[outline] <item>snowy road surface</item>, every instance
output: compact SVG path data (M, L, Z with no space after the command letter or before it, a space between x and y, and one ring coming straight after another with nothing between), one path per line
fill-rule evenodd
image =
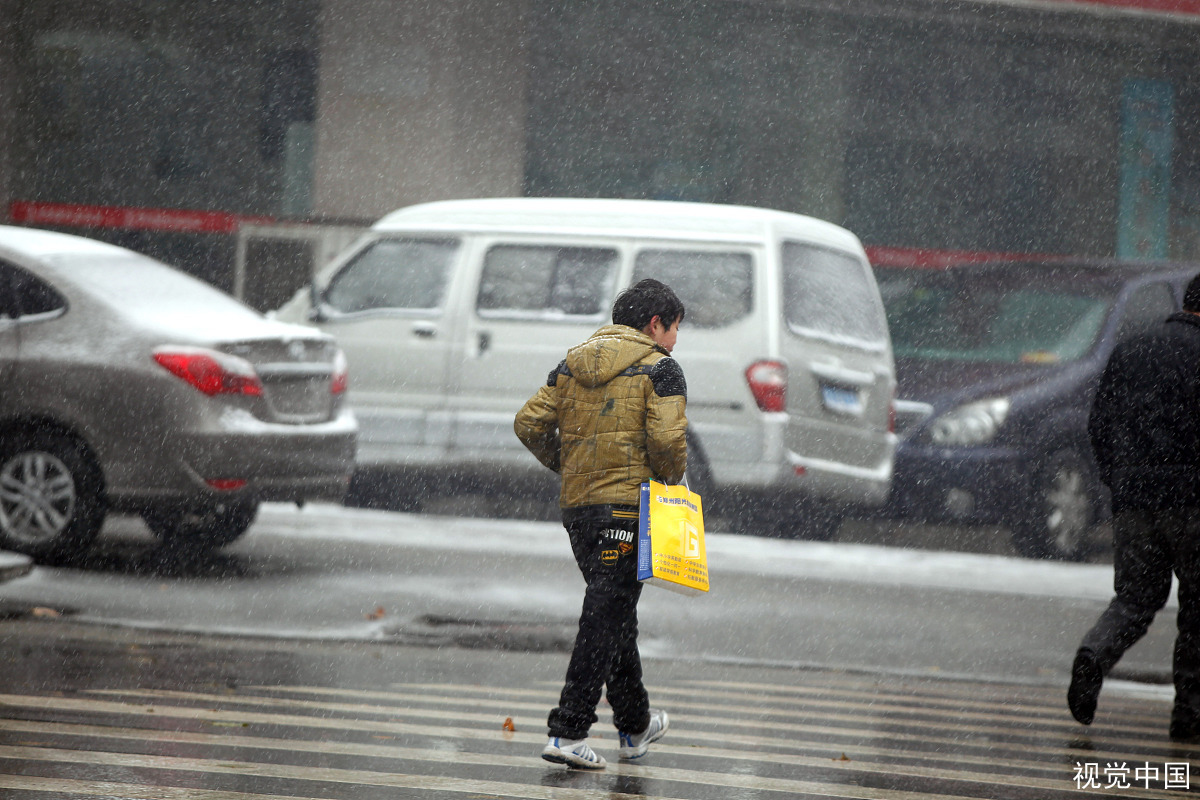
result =
M511 624L568 643L583 589L561 527L553 523L376 512L321 505L304 508L269 504L246 539L202 564L181 565L163 559L138 520L113 519L93 558L77 568L37 568L31 576L0 586L0 603L65 612L72 620L153 629L258 636L439 642L438 632ZM1111 596L1111 567L854 544L785 541L710 532L707 542L713 591L706 597L683 597L652 587L645 590L640 608L642 650L648 656L769 665L802 665L1054 681L1065 675L1075 644ZM1121 665L1129 672L1162 674L1168 667L1174 620L1173 605Z

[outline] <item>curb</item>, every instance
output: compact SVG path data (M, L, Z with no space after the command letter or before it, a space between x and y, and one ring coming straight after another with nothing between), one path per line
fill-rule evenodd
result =
M33 562L30 557L20 554L7 551L0 551L0 582L10 581L27 575L32 571Z

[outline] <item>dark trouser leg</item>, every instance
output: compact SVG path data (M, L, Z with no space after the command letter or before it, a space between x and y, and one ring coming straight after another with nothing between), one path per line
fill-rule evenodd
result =
M636 552L632 524L587 522L568 526L574 554L587 584L579 626L558 707L551 711L548 722L550 735L571 739L584 738L596 717L595 710L605 683L609 684L609 697L616 717L623 721L648 719L646 694L641 681L641 667L636 645L637 629L636 606L642 589L636 578Z
M642 670L636 638L637 632L636 607L635 607L631 627L624 629L624 635L618 645L616 654L607 682L607 697L613 709L613 722L618 731L638 734L646 729L650 721L648 695L642 680Z
M1107 675L1125 652L1144 635L1157 612L1164 606L1169 596L1172 572L1172 558L1163 533L1157 529L1155 517L1147 511L1133 510L1120 513L1114 517L1114 581L1115 597L1081 643L1080 650L1091 651L1103 674Z
M1177 627L1178 631L1174 650L1173 669L1176 692L1176 715L1185 716L1195 726L1200 727L1200 509L1190 508L1171 513L1166 523L1174 549L1176 574L1179 580Z

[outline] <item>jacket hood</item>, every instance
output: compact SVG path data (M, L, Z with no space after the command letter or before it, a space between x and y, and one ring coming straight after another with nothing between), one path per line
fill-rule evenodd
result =
M666 354L649 336L638 330L624 325L608 325L598 330L586 341L568 351L566 362L571 374L585 386L594 387L607 383L626 369L655 352Z

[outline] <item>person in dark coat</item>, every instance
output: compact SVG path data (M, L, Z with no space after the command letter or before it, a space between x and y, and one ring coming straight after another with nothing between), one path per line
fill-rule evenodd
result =
M1126 651L1145 634L1155 615L1168 602L1173 572L1178 578L1178 631L1173 654L1173 675L1176 693L1169 731L1171 739L1189 739L1200 735L1200 278L1198 274L1186 288L1182 311L1172 315L1153 331L1117 345L1101 378L1087 428L1101 477L1112 492L1115 597L1081 642L1073 663L1067 703L1075 719L1085 725L1092 723L1103 679Z

